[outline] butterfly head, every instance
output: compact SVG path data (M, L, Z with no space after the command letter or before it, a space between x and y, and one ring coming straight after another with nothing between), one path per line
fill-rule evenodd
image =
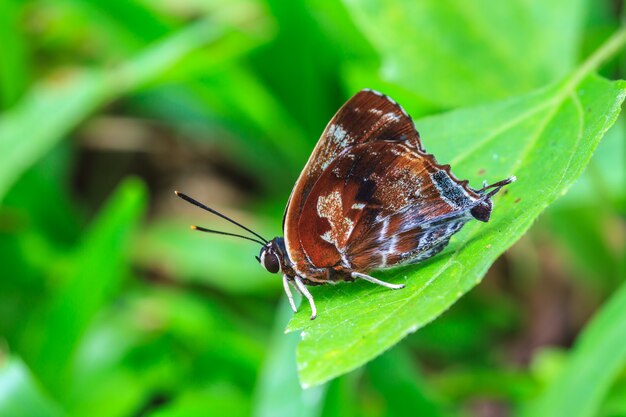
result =
M286 254L284 239L279 237L276 237L263 246L258 257L255 257L261 265L270 273L277 273L283 271L285 262Z

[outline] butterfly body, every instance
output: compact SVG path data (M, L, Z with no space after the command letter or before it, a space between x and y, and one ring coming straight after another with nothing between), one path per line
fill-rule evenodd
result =
M453 234L457 232L471 219L488 222L492 209L491 197L504 186L514 181L515 176L475 190L468 186L468 182L457 179L450 171L450 166L438 164L433 155L426 153L412 120L400 105L388 97L371 90L362 90L350 99L331 119L296 183L286 207L283 223L283 236L265 242L257 259L270 273L282 272L284 288L292 307L296 311L291 292L292 286L310 301L313 320L316 314L314 301L306 286L362 279L393 289L403 288L404 284L390 284L366 274L371 271L424 260L435 255L445 248Z

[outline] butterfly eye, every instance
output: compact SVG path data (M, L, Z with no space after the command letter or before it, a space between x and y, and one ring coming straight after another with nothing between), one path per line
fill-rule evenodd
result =
M271 273L275 273L279 272L281 268L279 260L276 254L272 252L265 252L261 258L261 262L267 271Z

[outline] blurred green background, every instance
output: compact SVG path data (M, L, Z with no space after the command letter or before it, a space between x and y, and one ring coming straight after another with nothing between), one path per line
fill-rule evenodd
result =
M619 26L624 6L620 1L599 0L423 1L206 0L0 1L0 416L494 416L518 415L550 386L571 354L572 343L588 321L624 280L626 236L625 126L622 119L607 133L583 178L536 223L532 230L491 268L484 282L444 315L365 367L322 386L303 391L298 384L294 351L299 335L282 333L290 315L278 277L266 273L253 258L259 248L248 242L192 233L187 226L193 223L225 230L232 228L174 197L174 188L188 193L269 237L279 235L283 209L293 184L326 123L343 102L361 88L375 88L393 96L415 117L514 96L541 87L569 73ZM617 374L587 416L626 417L626 369ZM603 75L613 79L626 77L623 54L602 68Z

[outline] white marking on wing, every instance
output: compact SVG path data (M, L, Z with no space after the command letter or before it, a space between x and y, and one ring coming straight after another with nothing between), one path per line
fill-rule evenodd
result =
M343 265L348 268L351 268L351 265L348 259L347 259L345 251L340 251L340 255L342 260Z
M400 116L397 114L393 112L389 112L385 114L384 117L386 120L387 121L396 121L400 120Z
M379 244L381 244L386 241L389 227L389 218L385 218L383 221L382 227L379 234L378 240ZM382 251L381 254L381 266L384 267L387 265L387 256L389 252L387 251Z
M398 237L397 235L393 235L391 239L391 240L388 251L390 253L395 253L396 249L397 241L398 241Z
M325 218L329 223L331 229L323 234L321 238L335 245L339 251L345 246L354 228L354 222L348 217L344 217L342 196L340 192L336 190L325 196L319 196L317 204L317 213L320 218Z
M395 235L391 237L391 242L390 240L389 246L382 254L382 263L381 267L387 267L388 255L393 255L396 251L396 247L398 239L397 235Z
M389 224L389 218L385 218L383 221L383 223L379 236L379 241L382 242L386 239L386 236L388 232Z
M337 124L333 124L329 129L329 133L337 143L341 143L347 135L346 131L341 125Z

